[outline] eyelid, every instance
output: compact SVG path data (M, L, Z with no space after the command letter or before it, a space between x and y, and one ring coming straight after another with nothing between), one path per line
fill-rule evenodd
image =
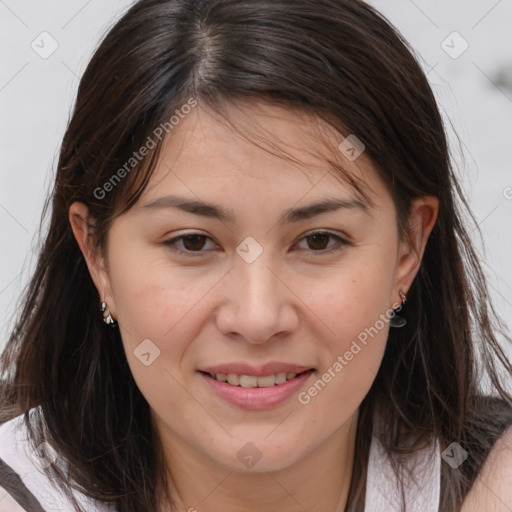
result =
M168 240L165 240L161 243L166 246L167 246L177 254L185 254L192 257L196 257L204 255L206 251L202 250L198 251L192 251L179 249L176 247L176 243L181 240L187 237L196 235L203 237L209 241L216 243L214 239L208 235L204 233L200 232L187 232L172 238Z
M295 245L312 236L317 235L326 235L337 240L337 242L334 246L329 249L320 250L316 251L309 249L305 249L308 253L314 257L320 257L324 256L326 257L342 250L346 247L354 245L347 236L338 234L327 230L319 229L309 231L301 235Z
M316 235L326 235L337 240L337 245L329 249L320 250L316 251L311 249L303 249L314 256L326 256L342 250L346 246L354 246L353 242L351 242L349 237L345 235L341 235L324 229L315 229L307 232L301 235L293 245L296 245L307 238ZM192 257L199 257L210 251L201 250L197 251L183 250L176 247L177 242L189 236L201 236L212 242L216 243L214 239L205 233L199 232L187 232L168 240L164 240L162 244L168 247L176 253L182 255L186 255Z

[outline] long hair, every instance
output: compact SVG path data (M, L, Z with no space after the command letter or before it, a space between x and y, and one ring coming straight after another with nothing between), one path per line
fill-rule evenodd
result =
M372 387L360 406L355 460L347 511L363 511L368 454L374 414L378 411L387 427L381 440L388 454L406 454L424 445L432 434L443 448L456 441L472 454L459 472L443 464L441 510L458 511L494 439L511 417L512 400L499 377L498 363L510 377L512 368L497 338L510 340L490 301L486 280L468 234L466 219L473 220L450 158L444 126L433 93L410 46L382 15L360 0L139 0L122 16L97 48L81 80L74 109L61 146L54 188L44 207L44 215L51 215L41 252L1 362L6 381L3 397L4 419L22 413L34 439L47 439L70 464L66 471L56 463L47 470L65 491L74 488L95 499L115 504L120 512L151 512L157 509L158 488L170 489L148 405L131 376L118 330L109 329L100 319L99 298L68 220L69 205L78 200L86 205L96 222L89 227L98 247L104 248L111 222L136 203L154 170L165 135L172 137L172 116L184 105L196 101L224 115L232 103L258 99L316 116L332 125L344 136L355 133L394 197L401 237L408 236L405 229L411 199L432 194L440 200L439 214L402 313L408 325L391 331L382 362ZM498 398L485 400L479 387L478 362L489 377ZM133 153L148 143L153 140L146 158L133 162ZM484 407L493 407L492 421L484 421Z

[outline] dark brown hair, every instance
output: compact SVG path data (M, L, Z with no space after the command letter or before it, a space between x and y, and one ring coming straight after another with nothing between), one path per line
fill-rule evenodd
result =
M44 208L46 215L51 205L51 219L40 256L2 360L6 381L3 398L3 419L32 410L39 423L30 429L35 440L46 436L70 464L67 474L54 463L49 470L64 490L73 487L93 498L115 504L120 512L155 512L159 485L168 488L148 405L138 389L129 370L118 330L104 326L98 309L99 298L67 218L70 205L76 201L85 203L96 223L90 227L99 247L104 247L111 221L135 204L153 172L161 144L158 140L148 156L105 194L98 193L112 177L173 113L192 98L222 114L230 103L258 99L313 115L336 127L343 134L356 133L393 196L400 226L405 226L411 199L433 194L440 200L440 212L403 312L408 325L391 331L380 370L360 409L355 461L347 511L363 511L367 462L374 412L379 411L388 426L382 441L388 453L409 453L435 435L443 449L456 440L471 454L458 471L443 463L441 511L458 511L493 442L511 421L512 399L499 381L497 363L501 363L510 377L512 368L498 342L499 335L510 341L489 300L486 280L464 223L472 218L452 166L444 127L432 91L409 46L382 15L360 0L139 0L123 15L98 47L81 80L74 110L62 144L54 189ZM497 397L487 399L478 388L477 361L489 375Z

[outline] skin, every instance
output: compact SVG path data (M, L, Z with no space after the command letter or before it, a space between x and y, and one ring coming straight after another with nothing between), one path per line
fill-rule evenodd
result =
M414 200L409 220L410 235L407 241L399 241L396 209L388 190L365 153L351 163L337 149L343 138L325 125L296 112L256 102L234 112L232 118L243 126L261 126L304 166L281 158L246 140L199 105L170 133L154 175L137 204L114 221L108 236L106 253L95 250L87 235L85 220L90 222L86 205L74 202L69 212L73 230L101 299L106 301L119 326L128 361L136 383L150 404L164 450L180 510L219 511L343 511L346 505L353 465L358 409L379 369L389 330L388 322L308 404L301 404L295 396L267 410L248 411L227 403L212 393L196 370L206 365L243 361L258 366L273 360L300 364L317 369L300 391L306 390L348 350L358 335L401 302L399 291L407 292L418 270L426 243L439 213L437 198L425 197ZM351 209L329 212L289 225L277 223L283 211L329 197L354 198L356 193L314 154L321 147L364 182L374 207L367 212ZM234 225L169 208L144 208L145 204L170 194L216 203L233 211L237 221ZM178 255L162 242L192 232L211 237L190 243L177 242L179 249L197 250L201 256ZM247 236L253 237L264 251L253 263L247 263L235 250ZM161 352L150 366L143 365L133 352L144 339L151 339ZM236 456L249 441L261 452L261 459L249 469ZM327 231L350 241L338 251L327 255L325 250L338 245L336 238L310 239L310 231Z
M509 427L501 437L496 442L466 498L463 506L460 512L510 512L512 509L512 492L511 488L512 476L512 427Z

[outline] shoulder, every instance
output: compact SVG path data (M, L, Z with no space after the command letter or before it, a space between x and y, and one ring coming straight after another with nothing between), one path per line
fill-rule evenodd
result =
M478 474L469 493L467 495L462 508L460 512L480 512L484 510L487 512L510 512L512 509L512 425L505 432L496 442L489 454L481 470Z
M40 503L34 495L27 487L26 483L27 475L32 469L29 463L29 452L27 452L28 444L25 444L25 434L24 430L23 417L20 416L3 423L0 427L0 494L1 498L0 505L0 512L13 511L33 510L38 512L43 510Z
M27 509L22 507L13 497L8 491L0 486L0 512L26 512Z
M468 485L461 512L510 512L512 508L512 408L504 401L498 398L481 396L474 399L472 416L467 425L463 436L468 454L468 461L461 466Z
M61 469L66 468L66 462L46 441L37 446L30 437L25 422L24 415L14 418L0 425L0 497L4 497L0 502L0 512L17 511L13 502L22 507L21 510L29 510L35 512L55 512L65 510L76 510L72 500L77 501L83 509L92 512L108 511L108 507L99 505L74 490L70 490L72 498L51 480L49 469L52 464L58 464ZM13 505L12 510L7 504Z

